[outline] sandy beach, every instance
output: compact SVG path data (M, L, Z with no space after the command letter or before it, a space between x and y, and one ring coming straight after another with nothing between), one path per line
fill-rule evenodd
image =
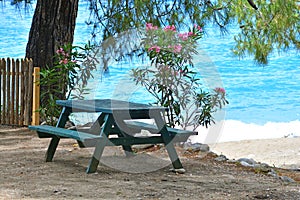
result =
M266 163L272 166L285 168L289 168L296 169L300 168L300 138L278 138L274 139L266 139L246 140L230 142L218 143L214 144L210 146L212 151L218 154L224 154L227 158L232 159L247 158L251 158L258 162Z

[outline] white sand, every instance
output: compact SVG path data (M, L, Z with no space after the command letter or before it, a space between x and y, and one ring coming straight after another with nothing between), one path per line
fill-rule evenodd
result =
M213 152L224 155L231 159L248 158L252 158L256 161L266 163L272 166L288 168L300 168L300 121L282 122L269 122L263 125L249 124L234 120L225 120L217 123L208 128L200 127L198 130L198 135L192 136L190 137L190 141L194 143L198 142L208 144Z
M218 154L222 154L231 159L248 158L252 158L256 161L266 163L272 166L280 167L285 168L291 168L295 169L300 168L300 138L278 138L274 139L267 139L247 140L210 144L211 151L212 151Z

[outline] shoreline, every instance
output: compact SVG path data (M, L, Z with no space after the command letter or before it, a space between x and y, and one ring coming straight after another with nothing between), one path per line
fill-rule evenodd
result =
M300 169L300 138L276 138L272 139L263 139L247 140L226 142L213 144L210 145L210 150L215 153L219 155L225 155L227 158L236 160L240 158L247 158L255 160L257 162L266 163L271 166L282 168L291 169Z

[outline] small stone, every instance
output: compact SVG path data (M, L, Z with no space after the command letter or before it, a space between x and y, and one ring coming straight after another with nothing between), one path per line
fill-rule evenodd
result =
M186 143L182 143L184 144L182 145L185 150L188 150L192 145L192 143L190 142L184 142Z
M250 164L249 163L244 161L240 161L240 163L242 166L249 167L254 167L254 165Z
M179 168L181 169L170 169L170 171L181 174L183 174L187 171L183 168Z
M202 144L200 147L200 151L203 152L207 152L211 149L210 148L207 144Z
M276 178L278 178L278 175L275 170L271 169L270 170L267 174Z
M272 167L266 163L261 163L260 165L267 168L268 168Z
M62 193L58 190L54 190L53 193L57 194Z
M213 160L220 162L225 161L229 160L228 159L226 156L222 155L221 155L217 157Z
M296 181L291 178L286 176L281 176L278 178L284 182L291 183L295 182Z
M270 167L268 165L262 164L254 164L254 166L253 167L257 170L261 172L267 173L270 172Z
M238 159L239 162L242 163L240 162L245 162L250 165L254 166L256 163L256 161L252 159L246 158L242 158Z
M198 151L204 152L208 152L210 149L208 145L206 144L198 143L194 143L186 142L188 143L184 143L183 147L186 151L195 152L200 152Z

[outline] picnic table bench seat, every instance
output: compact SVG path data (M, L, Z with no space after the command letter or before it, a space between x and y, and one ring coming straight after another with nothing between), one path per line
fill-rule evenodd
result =
M91 147L95 146L96 142L102 138L101 136L80 131L76 130L72 130L63 128L46 125L40 125L36 126L29 126L29 129L36 131L40 139L41 138L49 138L57 136L61 138L71 138L79 141L80 147ZM148 136L146 137L128 137L110 138L111 146L117 145L122 145L127 144L125 145L144 144L154 144L163 143L162 138L157 136ZM167 128L172 139L172 142L183 142L187 140L189 136L197 134L196 132L178 129L172 128ZM126 123L131 129L136 131L147 130L155 135L159 131L154 125L142 122L131 121Z
M90 147L95 146L96 141L100 139L101 139L101 137L96 135L90 134L84 132L80 132L76 130L71 130L63 128L46 125L40 125L36 126L29 126L28 128L37 132L39 138L49 138L53 137L58 136L61 138L71 138L81 142L82 148L83 146L87 147Z

